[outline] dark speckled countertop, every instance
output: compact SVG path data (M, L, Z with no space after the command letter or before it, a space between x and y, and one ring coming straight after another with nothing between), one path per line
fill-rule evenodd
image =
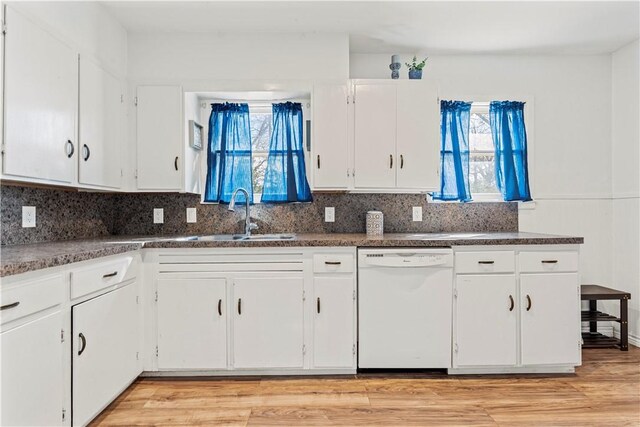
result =
M520 232L472 233L463 233L388 234L378 238L369 238L364 234L297 234L293 240L263 241L205 241L189 240L182 236L153 236L137 237L115 236L86 240L77 240L21 245L8 245L0 248L0 277L8 276L50 267L58 266L147 248L265 247L330 246L387 247L443 247L467 245L527 245L550 244L580 244L584 242L583 237L574 237Z

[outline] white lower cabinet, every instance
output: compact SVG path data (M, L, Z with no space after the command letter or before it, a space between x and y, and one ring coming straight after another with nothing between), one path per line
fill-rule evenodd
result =
M517 314L516 301L516 280L515 275L458 275L456 279L456 312L454 352L455 366L514 366L517 361L516 347L517 342L516 337Z
M138 362L138 323L137 286L133 283L76 305L72 309L72 385L73 425L85 425L102 410L140 374Z
M317 368L345 368L355 367L355 280L352 274L347 275L315 276L313 284L314 291L313 298L314 309L313 332L313 366Z
M244 277L234 279L233 286L234 308L233 335L233 366L240 369L277 368L303 368L303 332L303 291L304 281L302 276L294 277L275 277Z
M227 311L226 278L186 278L182 279L158 279L158 369L225 369L227 365Z
M66 424L65 418L69 415L68 410L63 413L64 403L65 377L63 367L63 349L68 347L61 341L61 331L63 327L63 315L61 311L57 311L0 334L1 360L1 394L0 424L4 426L49 426Z
M481 368L483 372L511 372L517 369L535 372L569 372L576 366L581 365L580 318L579 255L577 249L566 248L562 250L549 247L540 247L520 251L486 250L474 248L456 253L456 277L454 307L454 369L459 373L474 373L473 368Z
M521 304L521 357L523 365L576 364L580 364L580 332L576 327L580 322L579 278L577 273L543 273L539 274L520 274Z

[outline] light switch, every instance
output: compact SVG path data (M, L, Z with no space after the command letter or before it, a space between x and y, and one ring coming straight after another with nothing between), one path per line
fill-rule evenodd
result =
M325 207L325 222L335 222L335 208L333 207Z
M161 224L164 222L163 217L163 208L154 208L153 212L153 216L154 224Z
M416 222L421 222L422 220L422 207L419 206L415 207L414 205L413 210L413 221Z
M22 206L22 228L32 228L36 226L36 206Z
M196 212L197 212L196 208L186 208L186 217L187 223L196 223L197 221Z

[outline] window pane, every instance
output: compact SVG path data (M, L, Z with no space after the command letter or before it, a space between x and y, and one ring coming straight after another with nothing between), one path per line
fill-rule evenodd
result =
M253 113L250 116L252 145L253 151L268 151L271 136L272 126L272 113Z
M253 154L253 188L254 194L261 194L263 190L264 182L264 178L267 164L267 160L268 156L264 155L257 155ZM258 200L255 201L258 202Z
M469 144L470 154L469 173L470 189L472 194L499 193L496 184L494 156L494 147L490 125L489 113L485 111L473 111L473 106L470 119Z

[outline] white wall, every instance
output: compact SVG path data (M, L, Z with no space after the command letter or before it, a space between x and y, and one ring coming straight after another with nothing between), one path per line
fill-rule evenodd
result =
M178 83L186 86L185 90L197 91L218 90L207 83L223 80L312 80L317 78L328 79L348 79L349 60L348 51L348 36L344 34L138 34L131 33L129 37L129 78L134 81L144 81L148 83Z
M32 19L83 54L90 56L106 69L120 78L126 77L127 71L127 32L99 2L5 2ZM8 23L8 28L12 24Z
M531 184L535 207L531 209L520 209L519 228L525 231L584 236L585 240L582 250L581 264L584 282L610 283L612 274L610 253L612 248L611 165L611 55L592 56L430 56L423 77L438 80L441 99L530 99L528 108L533 107L533 123L529 123L527 129L530 142ZM350 74L352 78L389 78L390 55L372 55L352 54ZM407 70L403 67L400 78L406 78Z
M633 294L629 306L629 331L640 343L640 167L640 107L639 103L640 91L640 41L636 41L620 49L612 55L612 181L613 199L612 203L613 229L613 264L612 286L617 289L625 290ZM616 304L607 304L607 309L613 311Z

